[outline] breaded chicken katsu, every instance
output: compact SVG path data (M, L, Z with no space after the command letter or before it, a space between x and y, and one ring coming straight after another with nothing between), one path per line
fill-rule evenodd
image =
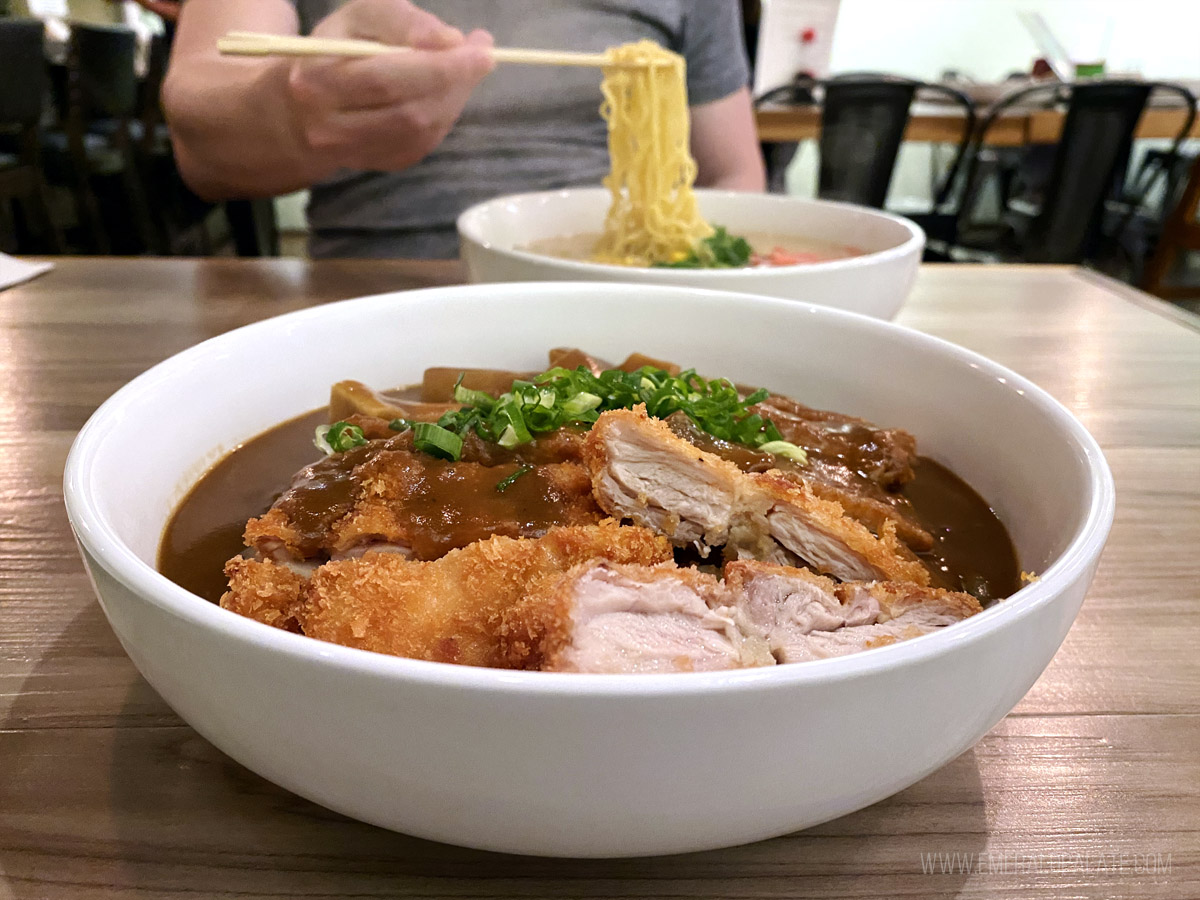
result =
M697 427L685 413L675 413L664 420L675 435L734 464L745 473L774 471L809 488L818 498L838 503L847 515L861 522L877 535L891 521L898 537L914 551L927 551L933 546L933 536L923 527L898 489L914 477L915 442L910 434L894 429L877 429L857 419L808 409L784 398L771 397L754 408L771 416L786 440L806 450L804 462L715 438ZM799 418L802 412L816 421ZM781 409L788 415L779 419Z
M677 547L693 546L705 557L715 547L724 547L727 557L811 565L816 571L845 579L894 579L929 584L928 571L896 536L893 523L885 521L878 536L846 513L836 501L820 499L804 480L775 471L745 473L734 464L677 436L664 422L648 417L644 408L606 412L595 422L584 445L584 458L591 475L594 495L606 513L664 533Z
M686 567L620 565L595 560L579 565L557 580L544 582L502 615L501 644L509 665L555 671L622 673L708 671L797 662L846 654L926 634L981 611L978 602L970 595L909 584L882 582L837 582L806 570L752 561L734 561L725 566L724 579Z
M761 639L750 646L731 615L721 582L716 577L688 568L618 565L593 560L579 565L563 577L547 583L511 607L502 617L501 642L507 662L514 667L554 671L632 673L721 670L774 663Z
M729 562L724 571L725 584L736 611L735 620L746 635L766 641L772 655L780 664L843 655L927 634L981 611L980 602L968 594L898 582L838 582L804 569L747 561Z
M666 540L644 529L621 527L607 520L595 526L553 528L539 539L490 538L450 552L436 561L414 561L396 553L374 551L358 558L327 562L305 579L277 562L234 560L227 566L231 587L220 603L226 608L279 627L293 621L300 633L326 641L406 657L479 666L504 666L498 642L499 616L513 604L581 562L596 560L651 565L669 560L672 554Z
M510 453L478 440L465 443L462 458L450 462L414 449L411 431L333 454L301 471L268 512L248 523L244 539L263 557L279 561L341 559L373 549L387 549L426 561L490 536L537 537L556 525L594 524L604 517L591 494L590 477L578 461L583 435L566 430ZM503 492L495 488L518 472L522 473Z
M394 399L353 381L335 385L331 407L340 421L317 431L327 456L299 472L265 512L246 523L244 553L227 561L222 607L270 626L341 645L415 659L478 666L580 673L677 673L769 666L844 655L928 634L981 611L974 595L942 588L988 582L971 568L958 572L945 545L973 527L983 501L947 477L945 507L960 518L930 519L907 496L924 471L911 434L699 376L637 355L616 370L577 350L556 350L546 374L431 368L418 401Z

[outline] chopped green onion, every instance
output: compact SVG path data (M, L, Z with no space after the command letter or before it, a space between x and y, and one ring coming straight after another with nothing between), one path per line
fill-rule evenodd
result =
M461 383L464 375L460 375L454 387L453 396L455 401L465 406L472 406L486 410L492 408L495 404L495 398L485 392L464 388Z
M526 423L521 403L514 398L501 403L496 412L498 416L502 417L500 421L508 420L503 432L512 443L506 443L504 439L499 440L502 446L510 447L520 443L526 443L532 440L532 435Z
M335 452L327 440L327 434L330 428L328 424L324 424L316 427L314 435L314 445L326 455L331 455Z
M511 424L506 427L497 440L498 444L506 449L511 449L519 443L515 430Z
M412 427L412 423L405 419L401 418L398 418L391 421L388 425L389 429L399 432L407 431Z
M602 402L602 398L595 394L582 391L562 402L562 410L569 416L576 416L597 408Z
M520 467L510 475L498 482L495 488L497 492L503 493L519 478L532 470L532 467L523 466Z
M415 448L436 457L456 461L460 458L463 444L462 438L457 434L437 424L424 422L413 424L414 437L413 442Z
M757 449L776 455L791 459L801 464L807 464L807 454L805 450L792 443L780 440L766 442L760 445Z
M512 449L565 426L589 427L605 411L645 405L649 416L661 419L683 411L699 428L717 438L754 447L783 440L773 422L750 409L769 395L764 388L743 398L732 383L725 379L706 380L692 369L676 374L649 365L631 373L615 368L597 374L582 366L572 371L558 366L528 380L515 380L508 391L497 397L463 388L461 382L455 386L455 397L463 406L440 417L436 427L460 439L473 432L484 441ZM433 446L439 455L451 454L444 435ZM394 431L422 427L399 419L390 424ZM459 458L461 445L448 458ZM415 444L422 450L427 441Z
M679 268L741 268L749 263L753 251L750 245L744 238L729 234L724 227L717 227L712 235L699 241L691 252L682 259L669 262L654 263L656 267Z
M314 440L315 445L328 455L335 453L347 451L355 447L364 445L368 442L359 426L344 421L340 421L327 426L319 426L316 430Z

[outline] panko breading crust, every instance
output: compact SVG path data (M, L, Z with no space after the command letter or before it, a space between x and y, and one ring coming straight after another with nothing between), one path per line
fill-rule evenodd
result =
M671 549L664 539L640 528L622 528L610 520L594 526L555 527L538 539L491 538L451 552L437 561L423 562L409 560L397 554L369 553L363 557L326 563L315 571L296 606L296 617L304 635L335 643L405 657L478 666L506 666L499 644L498 631L501 614L525 595L540 590L542 582L559 577L572 566L591 559L650 565L671 559Z
M249 560L238 556L227 562L224 571L229 581L229 589L219 600L223 608L271 626L294 632L300 631L295 615L301 592L307 580L286 566L267 560Z

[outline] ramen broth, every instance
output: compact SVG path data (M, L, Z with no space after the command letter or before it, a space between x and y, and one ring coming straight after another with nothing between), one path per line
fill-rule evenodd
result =
M812 238L766 232L748 232L740 235L748 241L757 257L763 258L757 265L774 265L767 258L777 248L781 248L786 255L799 257L786 264L805 264L843 259L864 255L866 251L860 248ZM566 236L557 236L533 241L518 249L533 253L578 261L591 262L601 235L595 231Z

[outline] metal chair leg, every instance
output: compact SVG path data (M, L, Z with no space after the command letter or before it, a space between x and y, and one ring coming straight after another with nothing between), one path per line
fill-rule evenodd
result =
M131 154L125 153L126 163L121 173L121 177L134 226L145 252L161 255L165 253L160 236L154 227L140 176Z
M80 224L90 238L92 252L102 255L109 255L111 251L111 243L105 230L98 199L92 186L89 172L77 169L73 192Z
M46 183L40 172L36 176L36 184L30 205L36 209L36 214L42 221L42 230L48 247L53 254L62 254L66 252L66 245L62 231L54 215Z

